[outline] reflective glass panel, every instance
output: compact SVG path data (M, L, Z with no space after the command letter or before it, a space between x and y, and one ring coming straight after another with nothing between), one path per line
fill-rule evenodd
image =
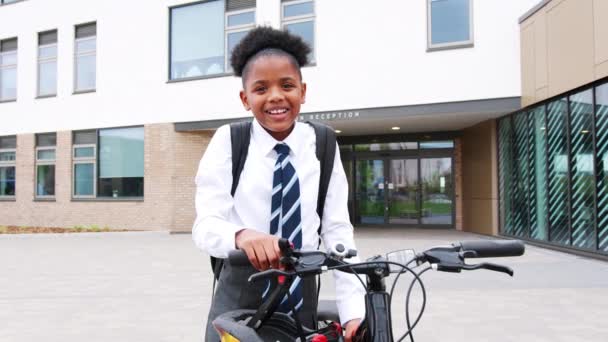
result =
M74 164L74 196L90 196L94 195L94 181L95 183L94 174L94 163L83 163L79 164Z
M16 99L17 91L16 85L17 77L17 67L2 69L0 71L0 101L5 100L9 100Z
M55 196L55 165L37 165L37 173L36 196Z
M171 79L175 79L224 73L224 1L211 1L203 3L175 8L171 12Z
M555 101L548 104L548 140L549 196L548 200L550 231L549 233L550 241L565 244L569 244L569 210L568 187L569 182L568 177L568 149L567 112L567 100L564 98Z
M57 55L57 46L58 45L54 44L53 45L41 46L38 51L39 51L39 58L55 58Z
M313 1L295 4L285 4L283 8L284 10L283 14L284 18L292 17L296 16L309 15L313 14L314 8Z
M143 196L144 156L144 127L135 127L133 128L105 129L99 131L99 137L100 141L99 148L99 176L100 182L98 192L99 196L119 197L128 196Z
M597 181L597 201L598 205L597 220L598 242L598 249L602 251L608 251L608 84L604 84L596 88L596 106L595 110L596 120L596 150L597 155L596 159Z
M374 224L385 223L385 202L384 165L383 160L356 160L356 182L357 186L356 197L357 208L355 222L363 224Z
M79 158L94 157L95 155L95 148L93 147L79 147L74 149L74 156L75 158Z
M314 21L306 21L304 22L294 23L285 25L285 29L286 29L294 34L299 36L310 46L311 50L309 56L309 61L314 61L315 56L314 49Z
M419 188L418 171L418 159L395 159L390 161L390 179L388 184L389 208L389 223L408 224L415 224L419 223L420 213L420 209L418 205Z
M416 142L393 142L389 143L383 143L361 144L355 144L355 151L373 151L396 150L414 150L418 147Z
M439 225L449 225L453 223L453 203L452 158L424 158L420 160L420 179L422 192L421 195L421 222L424 224Z
M531 139L529 149L530 187L529 197L530 201L530 237L539 240L548 240L547 203L547 170L546 151L547 143L545 115L545 106L543 105L531 111L529 115Z
M513 185L514 181L513 160L513 144L512 115L499 120L499 180L500 202L500 226L502 233L510 235L514 235L513 216Z
M237 14L229 15L228 16L228 21L227 26L230 27L243 25L254 24L255 22L255 13L256 12L252 11L250 12L246 12Z
M77 40L76 43L76 51L77 53L81 53L92 52L96 50L96 39L94 36L93 38L89 38Z
M445 148L454 148L454 142L452 141L429 141L425 142L420 142L420 148L423 149Z
M432 39L431 44L439 44L470 41L470 5L469 0L431 0L431 15L431 35Z
M0 161L15 161L16 152L0 152Z
M235 32L229 33L227 37L227 41L228 55L230 55L231 54L233 49L248 32L249 31L238 31L240 32ZM230 65L229 64L228 68L229 71L233 71Z
M37 159L40 160L54 160L55 158L55 150L53 149L49 149L47 150L38 150L37 153Z
M514 147L514 164L513 185L515 188L512 196L514 216L512 234L519 237L527 237L530 225L529 218L529 209L530 182L529 179L530 175L528 161L528 149L529 145L528 128L528 112L524 112L514 115L513 119L514 137L515 146Z
M0 167L0 196L15 196L15 169L14 165L9 167Z
M96 85L96 55L88 55L84 56L77 56L76 73L76 90L88 90L95 89Z
M39 96L52 95L56 94L57 78L57 62L53 60L54 61L40 62L39 65L39 75L38 94Z

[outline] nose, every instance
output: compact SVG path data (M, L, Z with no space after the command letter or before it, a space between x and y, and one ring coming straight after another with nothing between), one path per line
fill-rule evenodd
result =
M284 95L281 90L277 87L271 87L269 90L269 96L268 100L271 102L279 102L284 99Z

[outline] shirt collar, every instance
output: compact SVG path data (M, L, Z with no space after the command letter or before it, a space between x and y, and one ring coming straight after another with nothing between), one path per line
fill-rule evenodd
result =
M287 138L282 141L282 142L275 139L264 129L258 121L254 117L252 125L252 130L253 138L263 154L267 157L270 153L274 153L274 148L276 144L283 143L287 144L290 149L290 154L296 155L299 153L299 149L302 144L297 142L302 140L303 131L300 123L296 121L294 128Z

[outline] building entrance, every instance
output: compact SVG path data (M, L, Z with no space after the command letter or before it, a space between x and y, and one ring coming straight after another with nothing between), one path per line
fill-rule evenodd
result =
M349 199L352 223L366 225L382 224L417 227L454 227L454 210L453 141L437 143L415 143L356 144L350 148L342 145L343 162L349 182L350 193Z
M356 223L365 224L376 224L425 225L453 225L453 203L452 158L394 158L372 159L359 159L355 161L356 186L355 199L356 211Z

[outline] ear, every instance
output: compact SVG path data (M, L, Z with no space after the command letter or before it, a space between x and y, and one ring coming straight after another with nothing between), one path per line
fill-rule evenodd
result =
M303 104L305 103L306 95L307 86L306 83L302 82L301 87L301 92L302 90L301 97L301 104Z
M248 102L248 99L246 94L244 90L241 90L239 93L240 98L243 105L246 110L249 111L251 108Z

